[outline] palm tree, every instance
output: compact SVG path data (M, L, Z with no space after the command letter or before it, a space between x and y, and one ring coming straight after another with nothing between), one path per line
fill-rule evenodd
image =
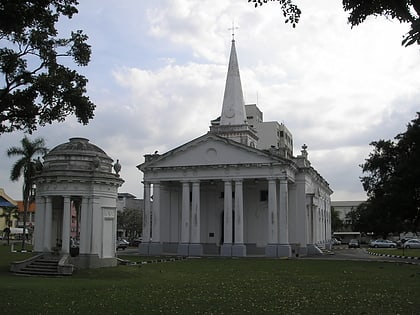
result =
M25 249L26 227L26 220L28 208L30 203L31 192L33 185L33 180L35 173L35 163L34 157L40 154L44 155L49 151L45 146L45 142L43 138L36 138L33 142L25 136L21 141L21 147L12 147L7 150L7 154L9 157L16 156L20 157L14 164L11 170L10 180L14 181L18 181L23 174L23 187L22 191L23 195L23 227L22 250Z

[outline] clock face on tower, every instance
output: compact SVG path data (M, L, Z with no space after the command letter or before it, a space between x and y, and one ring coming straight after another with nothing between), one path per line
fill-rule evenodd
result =
M227 109L225 112L225 117L230 118L231 118L235 116L235 112L233 106L233 104L231 104Z

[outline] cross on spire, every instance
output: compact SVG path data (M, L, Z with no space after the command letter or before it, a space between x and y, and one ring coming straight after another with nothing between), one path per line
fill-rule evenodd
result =
M237 29L239 28L234 26L234 21L232 21L232 27L227 29L232 31L232 41L234 41L235 29Z

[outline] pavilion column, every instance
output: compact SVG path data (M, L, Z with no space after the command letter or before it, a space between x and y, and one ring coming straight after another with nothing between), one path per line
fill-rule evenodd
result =
M161 186L160 182L154 182L153 185L153 194L152 217L152 232L151 230L152 236L151 243L149 249L149 255L158 255L162 254L161 234L161 224L160 220L161 210Z
M43 244L43 251L45 252L49 252L51 251L51 247L52 223L52 200L51 196L47 196L45 202L45 216Z
M91 252L92 232L91 211L90 213L89 208L89 198L85 196L82 197L81 206L81 212L80 217L81 215L80 226L80 254L88 254Z
M62 247L61 252L67 254L70 252L70 242L71 220L71 201L70 196L65 196L64 199L63 215L62 224Z
M99 197L98 197L94 195L91 199L91 203L92 215L91 219L92 225L92 235L91 254L95 254L99 255L100 258L102 254L102 226L103 216L102 214L100 201Z
M278 245L277 249L278 253L278 256L283 257L291 257L291 247L289 241L289 220L288 216L289 210L289 198L288 183L287 178L280 179L279 192L279 197L278 220Z
M201 242L200 233L201 233L200 228L200 217L201 213L200 204L200 182L195 180L192 184L192 194L191 217L191 242L189 246L189 255L196 256L201 256L203 251Z
M235 224L234 222L235 230L235 237L234 244L232 248L232 256L246 256L246 248L244 244L243 238L244 225L243 227L244 222L243 213L243 179L235 180L235 200L234 198L235 206Z
M266 249L266 256L273 257L277 256L278 229L277 220L277 199L276 182L276 178L269 178L268 181L268 227L267 225L268 231L268 237Z
M182 182L182 202L181 225L181 241L178 246L178 255L186 256L190 255L188 250L190 241L190 186L190 182L184 181L186 182Z
M224 183L224 218L223 244L221 250L221 256L232 256L232 184L231 180L225 180Z
M37 252L42 252L43 250L44 240L44 236L45 208L45 198L43 197L38 197L37 195L36 200L36 214L35 218L34 239L34 251Z

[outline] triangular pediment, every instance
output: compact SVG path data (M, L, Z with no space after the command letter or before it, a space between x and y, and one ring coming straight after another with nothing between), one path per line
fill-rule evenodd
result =
M262 151L210 133L208 133L162 155L156 157L150 161L139 166L140 168L149 167L184 167L195 166L218 165L258 164L278 162L278 159Z

